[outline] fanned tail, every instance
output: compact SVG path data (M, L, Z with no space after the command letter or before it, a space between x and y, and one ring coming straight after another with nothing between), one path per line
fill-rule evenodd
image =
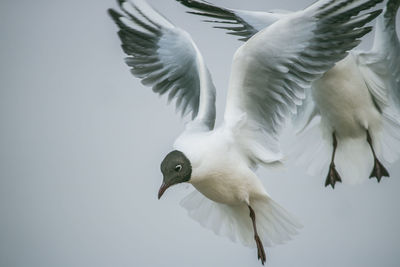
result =
M217 235L228 237L233 242L239 241L244 245L250 247L255 247L253 228L247 205L231 206L215 202L207 198L196 190L195 190L181 201L181 205L187 210L190 217L198 222L204 227L210 229ZM281 244L291 239L293 235L297 234L297 228L303 227L291 215L269 197L252 201L251 205L256 215L256 220L258 233L265 247L275 244Z
M393 163L399 158L400 150L400 115L392 109L388 111L383 113L383 130L381 134L380 143L380 149L379 154L383 156L384 161L389 163Z
M300 165L306 167L306 171L313 176L321 177L321 184L325 183L325 178L328 172L333 149L332 140L332 134L324 124L318 118L296 138L296 142L289 153L295 162ZM338 141L337 149L334 162L337 170L345 184L359 184L369 179L374 163L371 148L366 140L366 136L362 136L357 138L343 138ZM398 159L400 150L400 117L392 113L384 112L382 115L382 126L377 129L369 129L371 135L373 140L373 145L378 159L382 161L385 165L392 163Z

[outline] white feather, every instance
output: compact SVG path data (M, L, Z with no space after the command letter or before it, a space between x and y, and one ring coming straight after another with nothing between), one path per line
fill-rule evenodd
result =
M181 201L181 205L186 209L190 217L201 224L204 227L211 230L216 234L222 236L227 237L234 242L240 241L244 246L255 247L254 236L251 220L249 220L249 208L245 205L239 205L233 206L215 202L207 198L199 192L195 190ZM258 232L261 239L265 246L271 246L274 244L281 244L290 240L293 235L297 234L297 229L303 227L299 222L269 197L265 197L264 199L256 200L251 203L256 215L256 220Z
M238 49L234 57L224 119L222 126L214 130L215 110L215 90L201 54L188 34L165 19L142 0L132 0L131 4L123 3L122 8L127 14L127 18L150 33L139 33L120 23L121 15L114 10L110 13L121 30L120 34L125 50L131 57L127 60L136 75L146 83L157 83L160 87L154 86L153 90L163 93L169 91L170 98L176 97L178 108L183 103L183 112L187 105L191 105L192 113L197 116L177 139L173 147L184 154L192 166L189 182L198 190L183 201L183 206L189 210L191 216L207 227L219 234L223 234L248 246L254 245L255 234L249 212L251 207L255 213L258 234L266 246L287 241L300 226L293 217L271 199L254 171L258 164L268 165L281 159L278 135L287 114L296 112L296 106L301 103L311 82L319 77L336 62L345 57L347 50L355 46L361 33L352 30L363 25L374 18L374 14L368 14L353 18L365 7L365 2L372 6L379 0L351 0L321 1L304 10L284 15L269 27L257 33ZM258 20L267 17L242 13ZM130 43L129 40L136 40L138 44ZM164 82L169 87L161 87ZM338 21L333 26L332 21Z

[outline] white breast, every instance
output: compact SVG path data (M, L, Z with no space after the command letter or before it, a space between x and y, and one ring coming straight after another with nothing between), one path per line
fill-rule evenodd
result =
M257 196L266 194L262 184L254 173L247 165L246 160L244 160L229 137L219 130L211 132L188 135L179 137L175 144L175 148L183 152L192 163L192 173L190 181L196 189L208 198L217 202L232 205L242 204L249 201L249 199Z
M339 136L346 137L344 136L356 137L365 134L365 130L371 127L377 127L380 123L380 114L373 102L372 97L365 83L352 54L351 54L343 60L337 63L333 68L323 75L320 79L313 83L313 97L320 112L322 117Z

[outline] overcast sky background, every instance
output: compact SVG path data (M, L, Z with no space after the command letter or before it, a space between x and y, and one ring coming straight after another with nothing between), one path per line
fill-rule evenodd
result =
M160 202L156 196L162 177L158 166L164 156L171 150L173 141L183 129L184 125L171 106L167 106L165 98L159 98L129 73L116 33L117 29L106 13L107 8L118 6L114 1L2 0L0 4L0 209L0 267L174 266L261 266L256 257L256 251L217 236L203 228L187 216L179 201L192 190L189 186L179 186L168 191ZM387 167L392 177L377 184L375 179L358 186L346 186L339 184L335 190L323 187L324 177L310 177L301 167L289 166L284 170L271 172L261 168L258 173L271 195L283 206L298 217L305 226L292 242L267 249L267 266L343 267L374 266L396 267L400 265L400 162ZM217 87L219 122L222 116L232 54L240 44L235 38L200 22L200 18L185 13L186 8L171 0L148 1L172 21L190 33L204 55ZM294 1L286 0L254 0L244 1L212 0L215 4L252 10L284 9L297 10L311 4L311 0ZM362 46L369 47L370 37Z

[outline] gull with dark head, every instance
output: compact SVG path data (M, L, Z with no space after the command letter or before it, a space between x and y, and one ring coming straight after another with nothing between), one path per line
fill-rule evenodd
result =
M299 145L292 149L297 160L309 166L308 170L313 174L326 175L325 185L335 187L336 182L344 182L352 184L363 182L367 177L376 178L379 183L383 177L389 177L389 173L381 161L394 162L398 157L400 149L400 45L396 30L396 15L400 4L400 0L387 0L382 14L377 18L373 48L368 51L353 51L331 69L312 83L311 89L306 91L307 96L294 119L295 124L301 134L296 141ZM193 9L190 13L215 19L206 21L216 24L215 28L227 30L229 34L236 35L244 42L266 27L273 26L275 22L294 16L292 12L279 10L266 12L260 11L247 11L220 7L205 1L197 0L176 0L184 5ZM308 72L314 72L312 67L299 74L306 76ZM310 123L315 119L320 121L315 125ZM374 3L365 2L365 5L371 7ZM319 57L319 52L315 51L315 56ZM335 39L332 44L341 40Z
M158 94L168 94L169 99L176 99L176 104L183 114L191 113L192 119L173 144L173 151L166 156L161 165L164 178L157 197L161 198L166 189L174 185L186 182L192 184L197 189L182 201L182 205L189 211L189 215L217 234L228 236L233 240L239 240L246 246L256 246L259 260L264 264L266 260L264 246L282 243L290 239L300 224L270 197L254 170L259 164L268 167L282 160L278 139L284 121L288 114L296 112L296 106L301 104L305 96L305 89L338 61L344 58L347 50L351 49L359 43L358 39L372 29L364 25L376 17L380 11L367 12L361 15L359 13L375 5L380 0L340 0L320 1L301 11L295 12L254 35L236 51L233 60L224 120L221 126L214 128L215 116L215 88L202 56L188 33L174 25L143 1L135 0L129 2L121 0L119 4L123 13L110 9L109 13L120 29L119 34L124 52L128 55L126 62L134 76L140 78L143 84L150 86Z

